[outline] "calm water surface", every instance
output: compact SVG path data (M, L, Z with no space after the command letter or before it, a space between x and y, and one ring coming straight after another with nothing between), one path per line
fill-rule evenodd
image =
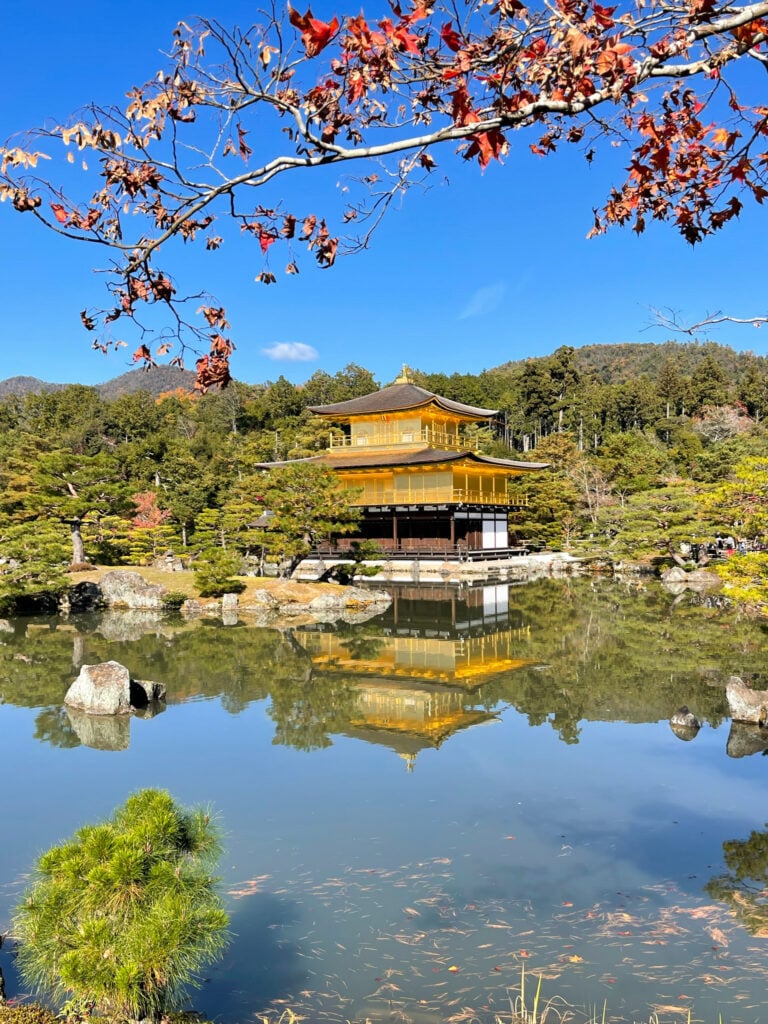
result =
M67 620L17 620L0 637L0 741L3 757L3 840L0 844L0 932L5 929L36 854L110 811L138 787L163 786L185 804L211 803L227 835L221 872L235 935L229 952L194 996L194 1005L228 1024L288 1005L315 1020L489 1021L508 1010L525 975L544 975L543 992L624 1020L687 1020L757 1023L766 1020L768 820L766 738L755 731L732 736L724 699L724 680L735 673L768 687L768 652L764 628L686 594L677 598L653 587L545 581L523 587L398 592L390 612L362 625L271 630L114 613ZM111 658L126 664L135 677L159 679L169 686L168 709L154 718L99 722L70 718L60 703L80 664ZM686 703L703 723L695 740L683 741L669 728L669 715ZM10 996L20 991L7 944L0 954Z

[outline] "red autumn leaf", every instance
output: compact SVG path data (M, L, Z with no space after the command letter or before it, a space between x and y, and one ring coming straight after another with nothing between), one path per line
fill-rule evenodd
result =
M301 39L308 57L313 57L320 53L329 43L340 27L338 20L335 15L329 24L314 18L310 9L303 15L299 14L296 10L289 6L288 10L290 23L301 32Z
M257 232L257 236L259 241L262 253L266 255L270 246L277 240L277 234L275 231L266 229L259 227Z
M452 104L452 115L455 124L461 126L476 123L479 119L473 108L469 94L465 86L461 85L451 94Z
M616 6L610 7L603 7L595 3L593 6L593 12L595 19L602 29L611 29L615 24L612 16L616 10Z
M408 31L405 26L399 26L394 30L393 37L398 50L418 55L420 52L419 41L419 37Z
M65 224L68 219L68 215L65 209L61 204L51 203L50 206L58 223Z
M448 48L457 53L462 47L462 40L450 22L442 26L440 34L443 41Z
M485 169L492 159L500 159L506 145L506 141L502 132L497 129L470 135L471 144L464 155L466 160L477 156L481 168Z

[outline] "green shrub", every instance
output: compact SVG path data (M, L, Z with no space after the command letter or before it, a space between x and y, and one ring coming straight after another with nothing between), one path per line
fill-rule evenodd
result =
M188 599L189 595L180 591L168 591L163 598L163 608L170 610L179 610L184 603Z
M0 1024L62 1024L54 1012L36 1003L25 1003L14 1005L0 1005Z
M204 551L194 564L194 573L195 585L202 597L212 597L221 596L226 593L241 593L245 588L245 584L235 579L241 568L241 560L240 556L219 548Z
M78 1006L91 1005L100 1013L132 1020L157 1019L166 1010L178 1006L187 985L195 983L201 970L221 955L226 945L228 920L209 871L220 853L219 837L206 812L183 810L165 791L145 790L134 795L105 823L82 827L71 840L42 854L35 867L32 884L15 911L14 928L21 942L17 961L25 982L60 1003L70 998Z

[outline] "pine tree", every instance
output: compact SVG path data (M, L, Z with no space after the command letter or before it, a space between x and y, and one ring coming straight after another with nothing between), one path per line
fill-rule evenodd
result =
M178 806L166 791L146 790L134 794L106 823L81 827L71 840L44 853L37 862L32 883L16 910L14 926L20 939L19 966L26 982L56 999L73 998L81 1005L95 1007L100 1013L132 1020L158 1019L162 1013L178 1005L185 987L195 982L201 970L221 955L227 943L228 919L209 871L221 852L218 836L208 814L202 810L188 811Z

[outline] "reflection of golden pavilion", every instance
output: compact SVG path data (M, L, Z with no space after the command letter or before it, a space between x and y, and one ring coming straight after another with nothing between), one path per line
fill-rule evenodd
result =
M438 685L409 685L405 683L377 681L362 679L357 684L359 696L348 729L344 730L345 735L390 747L403 757L411 768L418 752L426 748L438 749L447 738L465 728L496 720L496 716L491 712L466 706L467 698L463 691Z
M489 676L523 667L531 662L519 656L521 641L527 638L529 626L477 637L450 637L378 636L370 639L368 656L362 657L342 634L330 633L302 633L297 637L309 654L317 671L331 671L366 676L409 679L477 689Z
M459 592L448 587L399 588L387 613L368 625L365 634L311 631L294 634L310 656L316 673L340 673L357 688L358 696L346 735L389 746L411 762L420 749L437 748L456 731L496 719L492 711L475 707L474 692L494 676L532 664L520 653L531 632L517 613L509 615L507 584Z

